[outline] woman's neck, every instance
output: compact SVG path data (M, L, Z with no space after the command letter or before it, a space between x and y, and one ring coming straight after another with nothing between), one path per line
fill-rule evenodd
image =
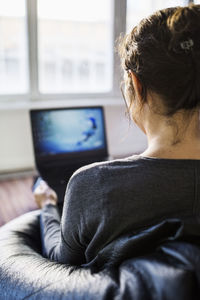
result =
M149 123L147 120L145 131L147 136L148 142L148 148L141 154L142 156L162 158L177 159L200 159L200 134L199 117L199 113L195 112L191 117L186 118L182 115L174 118L161 118L151 119Z
M162 147L159 145L150 145L141 155L141 156L150 157L160 158L171 159L200 159L200 143L196 144L191 147L182 147L182 144L180 147L176 147L176 149L175 149L171 147L167 148L168 147Z

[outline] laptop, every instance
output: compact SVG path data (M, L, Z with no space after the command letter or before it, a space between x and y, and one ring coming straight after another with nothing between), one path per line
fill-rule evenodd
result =
M67 183L70 178L75 171L82 166L97 162L108 160L108 154L104 114L103 107L70 107L70 108L36 109L32 109L30 112L32 135L36 167L40 175L56 192L58 196L58 202L63 202Z

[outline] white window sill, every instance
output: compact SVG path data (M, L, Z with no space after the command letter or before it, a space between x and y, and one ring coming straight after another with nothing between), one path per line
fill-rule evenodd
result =
M0 111L3 110L15 110L32 109L36 109L54 107L64 107L85 106L117 106L124 105L123 102L122 98L117 97L115 98L101 98L95 99L95 96L94 98L70 99L61 99L57 100L53 99L48 100L37 100L33 101L25 100L19 101L21 100L15 100L0 101Z
M33 169L27 169L25 170L15 170L4 172L0 172L0 181L8 180L12 180L26 177L31 177L38 176L38 174L37 170Z

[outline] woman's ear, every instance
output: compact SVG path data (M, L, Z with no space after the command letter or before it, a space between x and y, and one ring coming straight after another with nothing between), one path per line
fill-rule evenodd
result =
M142 90L142 85L140 81L137 77L133 72L130 72L133 86L135 95L136 104L132 112L132 118L133 120L140 129L146 134L146 132L144 126L144 116L142 112L143 110L139 108L143 108Z
M142 87L141 83L135 74L131 71L132 72L130 72L133 85L134 89L137 99L142 100L141 97L142 99Z

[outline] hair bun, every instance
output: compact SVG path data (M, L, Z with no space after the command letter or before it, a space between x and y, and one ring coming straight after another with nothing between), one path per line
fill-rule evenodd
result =
M191 5L184 7L180 7L169 17L167 21L170 31L172 31L174 33L187 32L191 32L195 31L195 29L199 27L200 23L200 5Z
M191 50L197 49L200 50L200 43L199 39L200 33L200 5L191 5L184 7L178 7L172 15L168 18L167 23L169 29L171 33L171 39L169 45L169 49L174 51L178 53L180 52L184 52L188 53Z

